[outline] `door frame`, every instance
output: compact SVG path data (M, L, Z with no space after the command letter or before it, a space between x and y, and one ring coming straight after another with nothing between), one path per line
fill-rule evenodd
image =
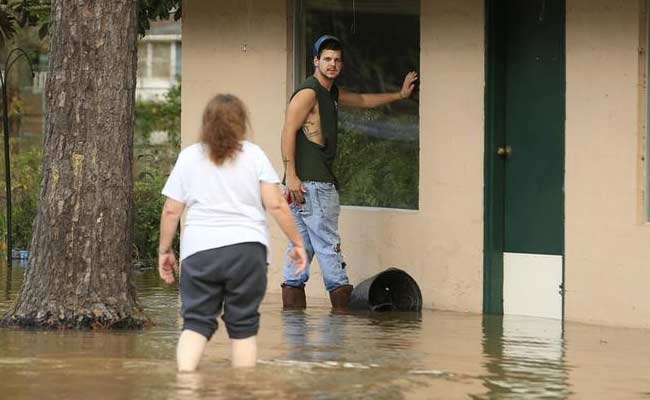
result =
M496 148L505 144L504 129L505 105L503 93L504 70L495 61L504 53L503 26L503 13L499 13L496 0L485 0L485 87L484 100L485 104L484 189L484 253L483 290L483 312L487 314L503 314L503 262L504 240L504 196L505 168L496 155Z
M503 8L498 7L503 0L484 0L485 20L485 87L484 100L485 104L484 171L484 227L483 312L487 314L503 314L503 284L504 276L503 255L505 248L504 238L505 234L504 225L505 211L504 207L505 179L505 164L496 153L498 147L505 146L505 98L504 93L505 65L496 61L505 57L504 24L505 20ZM565 271L565 258L563 249L562 272L562 319L564 319L565 298L564 293ZM566 2L562 18L562 27L565 39L562 45L563 56L566 64ZM563 228L565 219L565 209L562 212ZM567 157L563 154L563 164ZM565 119L566 111L561 117Z

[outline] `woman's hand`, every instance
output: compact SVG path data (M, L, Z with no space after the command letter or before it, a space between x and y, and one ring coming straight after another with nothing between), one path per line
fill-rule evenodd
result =
M158 271L161 278L168 284L172 284L175 280L174 276L174 272L178 273L178 265L174 254L171 250L167 252L159 254L158 263Z
M307 258L306 253L304 247L300 246L296 246L294 245L289 253L289 257L295 265L295 273L298 274L304 271L306 266Z

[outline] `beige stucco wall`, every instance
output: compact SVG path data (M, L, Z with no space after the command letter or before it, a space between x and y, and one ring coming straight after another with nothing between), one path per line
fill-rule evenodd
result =
M483 131L483 56L483 0L462 1L446 0L422 3L422 39L421 44L420 211L408 211L344 208L340 222L343 248L352 281L356 283L390 266L398 266L409 272L420 283L426 308L480 312L482 295ZM196 141L202 108L210 96L218 92L231 92L241 97L250 107L254 141L263 147L280 173L282 169L279 147L279 134L282 126L287 99L288 35L287 0L255 1L249 10L246 2L221 0L210 2L188 2L184 3L183 44L182 140L184 146ZM286 242L272 222L273 254L269 278L269 293L278 293L281 280L282 255ZM319 271L315 266L308 288L308 297L326 297ZM247 52L241 49L246 42Z
M566 318L572 320L630 326L650 326L650 303L646 297L650 280L650 226L643 223L640 204L639 57L639 1L567 0L566 181ZM392 265L406 269L420 284L427 308L480 312L482 306L484 55L483 1L422 1L421 48L420 207L418 211L353 208L345 207L341 216L341 236L351 278L356 283ZM182 130L184 146L196 140L202 109L208 98L216 92L231 92L240 96L250 107L254 141L263 147L281 173L279 138L287 100L290 51L287 0L256 2L248 9L245 2L223 0L212 2L187 2L184 8L183 41L183 103ZM286 241L272 222L273 253L268 292L277 294L281 277L282 255ZM309 298L326 297L317 265L308 288Z
M215 94L227 92L238 95L249 107L253 130L252 139L266 149L279 162L279 144L277 137L281 128L286 96L287 52L286 0L274 0L254 2L254 6L249 9L246 2L235 0L185 2L183 10L183 41L182 142L184 146L197 141L202 111L209 98Z
M650 302L647 297L650 280L650 226L642 224L642 212L638 205L640 196L639 129L639 1L583 0L567 0L567 10L566 173L566 318L573 320L629 326L650 327Z

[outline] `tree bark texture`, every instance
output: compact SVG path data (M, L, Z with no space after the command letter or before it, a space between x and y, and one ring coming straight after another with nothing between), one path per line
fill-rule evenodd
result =
M144 326L147 320L138 304L132 278L132 148L136 75L137 18L137 0L55 0L52 5L49 70L46 85L46 106L43 179L40 197L40 205L33 232L29 265L23 286L12 309L3 319L4 325L62 328L131 328Z

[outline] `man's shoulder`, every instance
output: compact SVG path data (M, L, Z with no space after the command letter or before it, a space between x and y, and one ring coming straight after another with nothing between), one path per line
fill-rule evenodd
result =
M312 76L307 77L303 82L298 85L297 90L307 88L316 89L319 85L319 84L316 78L312 75Z
M293 99L298 93L302 92L307 93L311 93L310 95L315 97L318 86L319 85L316 79L313 76L308 78L296 87L292 96Z
M303 102L315 102L317 98L317 87L301 86L296 89L291 97L290 102L294 101L296 98L300 98Z

